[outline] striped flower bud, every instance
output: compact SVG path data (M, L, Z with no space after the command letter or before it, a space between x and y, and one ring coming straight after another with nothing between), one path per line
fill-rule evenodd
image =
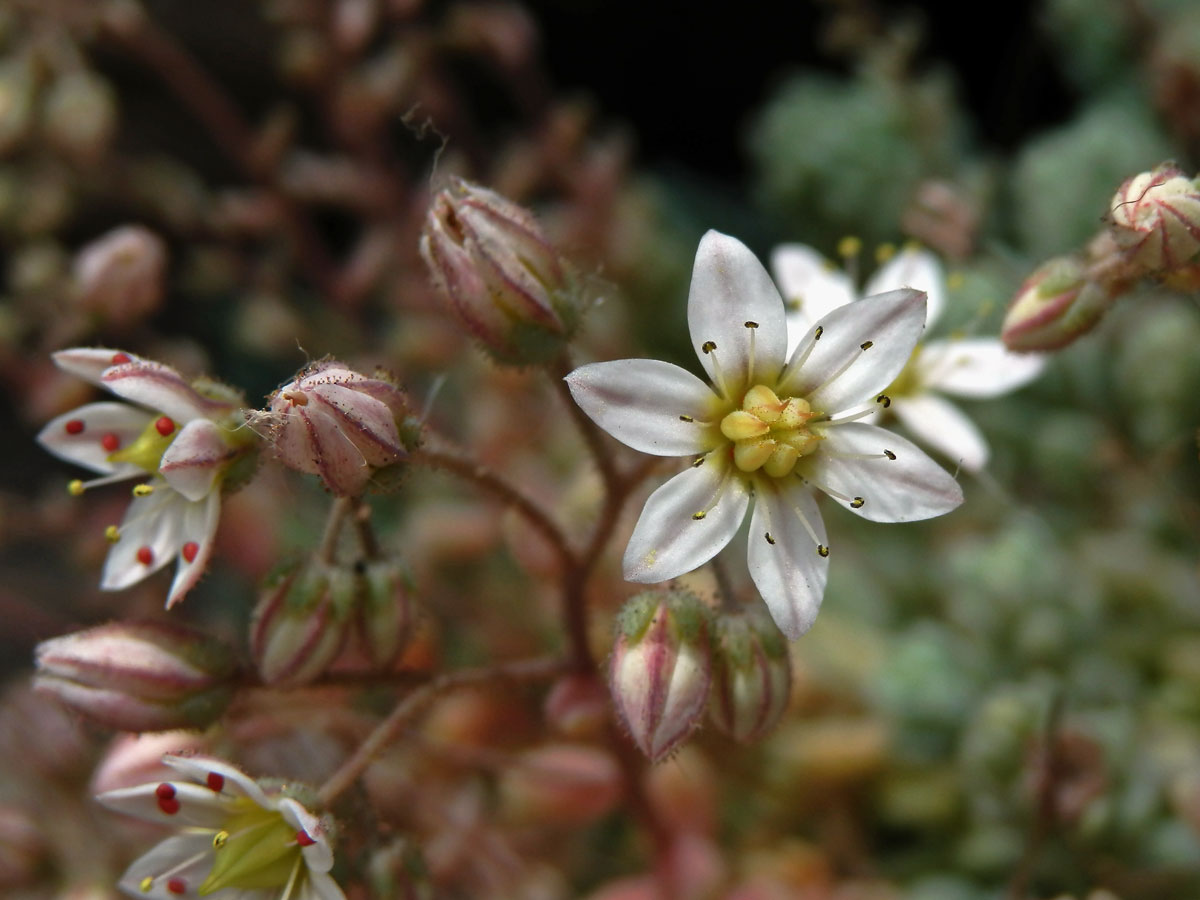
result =
M1110 214L1111 232L1131 264L1143 274L1154 275L1169 272L1193 260L1200 251L1200 184L1171 163L1164 163L1147 172L1141 173L1126 180L1117 191L1111 203Z
M632 739L654 763L664 758L684 742L699 723L708 699L712 668L708 609L693 595L684 591L664 592L651 591L632 598L619 614L616 644L611 658L610 689L618 715Z
M164 298L167 261L167 249L163 240L148 229L137 225L127 225L110 231L83 247L74 261L74 275L77 301L81 307L107 321L120 325L134 322L156 311Z
M748 742L760 739L776 725L786 708L790 699L791 671L786 642L776 626L768 619L756 612L722 616L715 623L713 691L709 709L710 718L720 730L739 741Z
M311 560L271 581L262 594L254 612L251 630L251 652L261 678L266 683L279 686L295 686L311 681L323 673L339 654L347 635L351 613L357 600L358 585L352 569Z
M405 568L396 560L378 560L366 564L361 580L361 592L357 608L356 625L360 642L373 667L379 669L388 668L396 661L414 633L418 610L412 594L410 577Z
M1055 350L1067 345L1091 329L1112 304L1119 294L1118 287L1106 287L1087 278L1083 261L1076 257L1058 257L1042 265L1026 280L1011 303L1002 326L1001 337L1008 350L1020 352Z
M204 727L218 719L232 698L237 667L233 649L201 632L178 625L153 622L123 622L104 625L42 642L36 649L36 689L53 696L72 709L106 727L135 732Z

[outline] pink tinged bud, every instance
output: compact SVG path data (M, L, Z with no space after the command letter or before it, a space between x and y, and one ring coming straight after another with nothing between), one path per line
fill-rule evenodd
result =
M561 744L545 746L521 753L502 774L499 785L501 801L509 818L520 823L575 825L587 824L608 813L619 803L624 788L620 768L608 752L590 746Z
M260 676L265 683L280 686L295 686L311 681L323 673L338 655L346 638L350 614L356 599L357 585L353 570L316 562L303 564L266 588L254 612L250 638L252 655Z
M528 210L481 186L457 178L434 198L423 228L420 249L435 283L462 324L498 362L520 365L545 361L557 354L574 329L578 317L571 280L561 260Z
M611 659L610 688L617 714L635 743L654 763L664 758L681 745L699 723L708 699L712 670L708 611L695 596L685 592L648 592L632 598L621 611L618 621L617 638Z
M566 675L554 683L546 697L543 708L546 721L558 733L569 738L582 739L597 739L603 732L608 722L609 712L609 696L601 682L590 673Z
M1051 260L1041 266L1026 280L1011 303L1002 326L1001 336L1006 348L1018 352L1058 350L1092 329L1118 296L1117 286L1109 288L1087 279L1083 262L1075 257L1060 257Z
M74 268L76 299L80 306L110 322L123 324L136 321L158 310L164 296L167 250L161 238L141 226L124 226L111 231L85 246L76 257Z
M402 461L415 440L407 423L407 404L403 392L389 381L365 376L328 359L304 370L295 381L277 390L270 399L268 416L272 424L270 440L275 456L287 467L319 476L329 490L340 496L357 496L364 491L375 472Z
M402 565L392 559L368 563L362 575L362 589L357 611L357 625L360 641L373 667L383 669L393 665L414 634L418 612L409 575Z
M54 695L67 706L106 727L135 732L204 727L219 718L233 696L237 665L231 648L201 632L173 624L124 622L101 626L43 642L36 649L37 676L34 685L42 692Z
M1166 163L1126 180L1117 191L1112 201L1110 212L1111 232L1130 263L1143 274L1159 274L1173 270L1193 260L1200 251L1200 186L1172 164Z
M738 741L749 742L761 739L778 723L790 700L791 670L786 643L775 625L768 619L753 613L721 616L716 623L714 643L714 678L709 717L721 731Z

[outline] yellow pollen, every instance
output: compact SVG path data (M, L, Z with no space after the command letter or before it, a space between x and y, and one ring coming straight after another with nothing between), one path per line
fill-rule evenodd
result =
M140 484L133 487L132 491L133 497L145 497L151 495L154 491L154 486L147 484Z
M110 525L106 527L104 534L106 539L110 543L117 543L120 538L120 531L117 525Z
M883 243L876 248L875 257L877 264L882 264L888 261L896 255L896 246L890 243Z
M781 400L772 388L758 383L748 390L743 399L742 408L731 411L721 420L720 429L723 435L733 442L733 460L738 469L744 472L752 472L762 469L769 477L782 478L790 474L800 458L815 451L822 436L808 429L808 422L817 415L805 398L792 397Z
M230 832L222 830L214 834L212 843L213 849L220 849L226 844L230 837Z
M852 236L845 236L838 242L837 249L838 254L844 258L856 257L861 252L862 246L862 242L858 237Z
M152 889L154 880L152 876L146 876L139 882L139 889L144 893L148 893Z
M69 493L74 496L79 496L84 493L85 489L83 481L79 479L76 479L69 482L68 488Z

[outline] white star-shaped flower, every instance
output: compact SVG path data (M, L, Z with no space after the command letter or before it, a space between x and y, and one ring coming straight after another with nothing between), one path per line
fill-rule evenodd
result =
M130 403L102 402L88 404L54 418L38 436L39 444L57 456L102 475L91 482L73 481L70 489L77 494L89 487L127 479L150 479L134 488L132 501L121 524L107 530L113 546L106 560L100 585L105 591L127 588L178 558L178 567L167 598L168 608L181 599L200 577L210 554L220 511L220 488L231 466L250 451L255 436L242 425L240 406L232 395L215 384L202 393L170 367L110 349L76 348L54 354L54 362L62 369L109 390Z
M983 469L990 455L988 444L976 425L958 407L939 395L943 393L970 399L989 399L1015 390L1034 380L1044 368L1044 356L1009 352L998 338L959 338L937 340L918 346L897 380L882 391L888 399L887 408L921 441L973 472ZM789 350L796 346L818 318L856 299L854 284L846 273L831 266L818 252L804 245L792 244L777 246L771 255L771 268L788 308ZM945 283L941 266L932 252L906 247L876 272L864 288L867 296L907 287L927 292L927 326L933 326L945 307Z
M108 808L152 823L172 825L180 829L130 865L117 886L129 896L159 900L206 897L226 900L345 900L342 890L328 874L334 862L325 824L294 796L295 790L268 791L235 767L215 758L165 755L162 762L182 775L182 780L147 784L103 793L96 798Z
M587 364L566 377L575 400L598 425L632 448L659 456L695 456L694 463L656 490L648 499L624 556L625 578L643 584L668 580L701 566L729 543L753 501L748 552L749 572L781 631L793 639L813 625L824 593L830 550L813 489L818 488L863 518L880 522L912 521L944 514L963 501L958 483L911 442L859 420L872 412L879 392L894 380L906 364L924 326L926 300L922 292L906 289L835 308L808 330L789 357L784 304L767 271L740 241L710 230L697 250L688 304L689 334L713 386L669 362L637 359Z

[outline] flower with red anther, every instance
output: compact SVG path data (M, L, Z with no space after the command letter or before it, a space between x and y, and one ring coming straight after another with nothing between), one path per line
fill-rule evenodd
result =
M635 359L596 363L576 369L566 379L575 401L598 425L632 448L655 455L692 457L692 464L652 493L635 527L624 557L625 578L642 584L665 581L701 566L724 548L740 527L754 499L747 556L751 576L780 630L796 639L813 625L824 594L830 549L813 491L819 489L862 518L878 522L914 521L948 513L964 499L958 483L912 443L884 429L858 421L873 414L879 394L904 370L925 324L925 293L905 288L833 309L807 331L790 357L784 304L765 269L743 243L710 230L698 248L687 307L692 342L713 386L672 363Z
M1022 285L1013 299L1003 322L1001 336L1007 348L1020 352L1057 350L1069 344L1093 328L1119 295L1122 286L1106 286L1089 279L1085 262L1080 257L1064 256L1049 260L1033 272Z
M267 411L262 417L269 425L268 443L273 453L284 465L302 472L318 475L330 491L341 496L360 496L377 471L401 462L416 442L404 393L386 377L367 377L334 360L324 360L307 367L290 383L272 393Z
M693 595L685 591L651 592L638 595L627 602L618 617L617 636L610 663L610 690L616 712L633 740L652 762L660 761L681 745L699 724L708 699L712 668L708 609Z
M116 622L44 641L37 646L35 689L51 695L70 708L106 727L135 732L207 727L222 714L233 696L238 663L230 646L197 630L172 624L151 622Z
M177 569L166 600L170 608L197 583L210 555L219 515L221 492L252 466L257 437L245 426L244 405L230 388L204 380L190 383L170 367L120 351L97 348L78 348L55 353L53 359L60 368L109 390L129 403L95 402L60 415L44 427L37 441L52 454L102 475L91 481L72 480L69 491L76 495L91 487L128 479L144 480L133 488L133 499L120 526L110 526L105 533L113 545L106 560L100 585L103 590L118 590L131 586L176 559Z
M255 900L345 900L342 890L328 874L333 863L329 823L313 813L312 790L290 783L282 788L270 782L258 783L227 762L211 758L166 755L162 762L180 773L181 779L106 792L96 798L110 809L151 822L178 827L180 833L161 842L129 867L117 886L131 896L162 900L211 896Z
M1111 203L1109 220L1112 234L1130 262L1142 275L1162 275L1183 266L1194 260L1200 251L1200 184L1172 163L1164 163L1147 172L1143 172L1128 179L1120 186Z
M756 611L734 614L723 614L715 620L713 645L714 663L713 689L709 710L710 718L720 730L739 741L748 742L760 739L776 725L787 707L791 694L791 669L787 646L774 624Z

